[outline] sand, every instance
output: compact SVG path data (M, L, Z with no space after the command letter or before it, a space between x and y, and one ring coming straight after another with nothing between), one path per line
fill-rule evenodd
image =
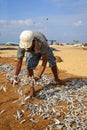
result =
M51 45L52 49L54 50L53 52L56 57L57 61L57 65L59 69L59 75L60 79L64 80L65 82L71 79L80 78L86 77L87 79L87 50L84 50L80 47L65 46ZM19 122L21 121L15 120L15 118L13 116L14 112L18 109L20 109L18 103L14 103L12 102L19 98L17 93L15 93L16 89L18 86L14 87L12 87L12 85L9 81L8 83L8 91L5 93L1 91L0 92L0 112L3 110L7 110L2 114L0 116L0 130L45 130L46 126L50 123L51 123L50 121L41 119L40 120L39 124L35 124L31 122L27 122L23 124L20 125ZM16 50L17 47L11 46L0 46L0 63L4 63L14 65L15 67L16 61L16 54L17 50ZM3 83L7 82L5 77L6 73L2 72L4 73L0 73L0 85ZM44 73L50 76L53 76L50 69L48 65ZM30 101L34 103L39 101L39 99L35 99L35 100ZM22 68L25 69L25 57L24 59L23 66ZM42 88L39 85L36 89L36 91ZM39 70L39 67L38 65L36 72L40 71ZM41 62L41 60L39 64L40 66ZM26 111L26 115L28 114ZM15 50L13 49L14 48L15 48ZM64 106L64 103L63 104Z
M58 65L59 70L63 70L67 72L65 73L67 73L78 76L87 77L87 50L85 50L81 47L75 47L70 45L66 46L68 45L65 46L51 45L50 46L55 49L52 50L54 50L53 52L56 57L57 58L59 62L57 62L57 67ZM12 58L16 60L16 54L17 50L12 50L14 47L15 49L18 47L10 46L2 46L2 48L11 48L11 51L10 49L8 50L9 49L5 50L0 50L0 55L1 59L4 58L4 59L7 58L5 59L10 58ZM64 61L62 62L61 63L59 60L59 57ZM24 60L25 62L25 57Z
M87 78L87 67L86 63L87 65L87 59L86 61L87 57L86 59L87 54L87 50L84 50L80 47L66 46L60 46L56 47L56 44L55 47L60 51L55 51L55 55L58 56L60 56L62 58L63 62L57 63L57 64L59 68L60 69L64 70L68 73L79 76L84 76L82 77L86 76Z

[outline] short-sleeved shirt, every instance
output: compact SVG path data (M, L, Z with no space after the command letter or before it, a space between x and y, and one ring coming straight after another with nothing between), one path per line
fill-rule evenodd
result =
M46 54L47 54L48 50L48 45L46 37L41 33L39 32L34 32L35 46L34 51L31 51L31 53L35 53L36 54L40 53L41 55ZM21 59L24 57L25 53L26 50L23 48L18 47L17 56L20 60Z

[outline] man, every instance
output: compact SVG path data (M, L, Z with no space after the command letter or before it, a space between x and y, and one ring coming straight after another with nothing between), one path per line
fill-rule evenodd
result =
M48 61L54 76L56 83L61 83L61 81L58 77L57 67L56 62L56 58L55 58L51 49L48 45L46 38L42 33L38 32L33 32L29 30L27 30L23 31L20 35L20 42L17 53L17 58L18 58L16 66L14 72L14 81L13 81L15 84L18 83L18 75L20 72L22 64L23 58L25 54L26 51L26 65L28 73L28 77L30 81L31 80L34 79L35 81L40 79L46 67L47 61ZM38 64L38 63L41 58L42 58L42 61L41 68L37 76L35 78L33 70L35 69ZM33 86L31 86L30 89L30 95L31 97L34 96L35 92L35 90Z

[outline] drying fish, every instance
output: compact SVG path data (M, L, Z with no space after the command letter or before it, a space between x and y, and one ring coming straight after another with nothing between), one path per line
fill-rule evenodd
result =
M29 120L34 123L38 123L39 121L40 120L36 120L32 118Z
M18 91L19 97L23 95L23 90L20 86L20 88L18 88Z
M14 115L17 121L19 119L23 116L23 114L21 110L17 110L16 113L16 115Z
M3 109L3 110L0 111L0 115L4 113L5 112L7 111Z
M8 83L3 83L0 87L0 91L2 91L6 92L7 90L7 86L6 88L7 84Z
M25 123L27 120L25 119L23 120L21 120L20 123L21 124Z
M30 121L34 122L32 123L37 123L40 121L34 119L35 116L39 116L43 119L51 120L54 121L54 124L51 124L46 127L46 130L62 129L63 127L64 126L66 130L79 130L81 129L86 130L87 128L87 122L86 124L87 116L87 103L86 105L87 99L87 80L86 78L80 79L73 79L72 81L68 82L63 86L57 85L54 88L54 85L50 84L54 82L54 79L48 76L43 74L41 78L38 81L34 82L34 81L29 83L27 76L27 72L25 70L21 70L21 71L19 75L20 80L21 78L20 85L18 88L18 92L21 103L19 104L24 105L25 105L26 109L31 113L27 116L31 118ZM43 89L36 93L37 97L41 99L37 104L30 103L28 102L30 97L29 96L25 97L23 94L23 91L22 86L26 85L30 85L28 84L36 86L38 85L45 86L47 87L43 87L41 88ZM14 67L6 64L0 64L0 72L7 72L6 79L11 80L12 76L12 72ZM15 115L16 119L20 119L23 115L24 112L21 110L17 110L16 114ZM61 122L57 119L55 119L59 116L61 116L62 120ZM61 102L64 102L68 105L59 105L63 103ZM26 121L25 119L20 122L21 124ZM1 91L3 87L0 87L0 89ZM3 112L5 111L1 111L1 115ZM82 117L80 117L80 114L82 114ZM73 126L73 123L75 123L75 126ZM6 91L7 89L6 90L4 89L3 91ZM67 114L66 112L65 110L67 110ZM60 114L63 113L64 115ZM59 109L60 111L57 110Z

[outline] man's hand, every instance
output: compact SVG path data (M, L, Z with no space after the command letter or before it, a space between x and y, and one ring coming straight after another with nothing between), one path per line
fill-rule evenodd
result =
M36 76L34 77L35 81L38 81L40 78L40 76Z
M19 79L17 75L13 75L15 76L11 79L12 84L14 85L18 84L19 80Z
M33 77L35 76L29 76L28 80L29 78L29 85L30 83L32 87L33 86L35 85L35 81L39 80L41 78L38 76Z

